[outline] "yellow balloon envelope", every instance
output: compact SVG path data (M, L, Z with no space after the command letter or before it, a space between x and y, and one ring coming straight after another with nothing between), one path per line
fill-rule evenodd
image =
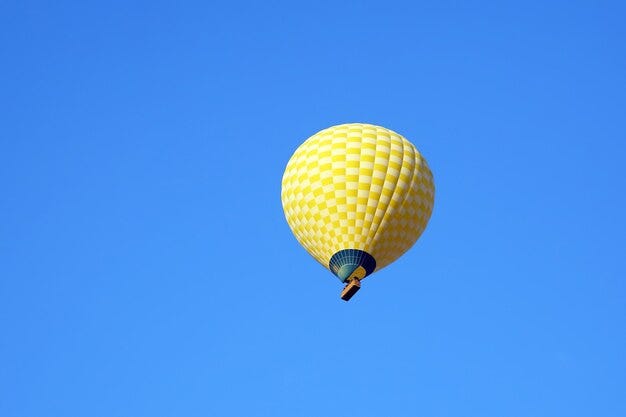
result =
M287 222L300 244L318 261L347 285L341 298L348 300L360 287L360 280L393 262L410 248L423 232L431 215L434 202L434 187L432 174L426 162L414 145L394 131L370 124L352 123L335 126L322 130L305 141L295 152L288 163L282 181L281 199Z

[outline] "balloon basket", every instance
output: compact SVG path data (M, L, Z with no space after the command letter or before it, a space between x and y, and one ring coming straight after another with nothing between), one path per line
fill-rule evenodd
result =
M349 301L354 294L360 289L360 283L359 279L355 278L353 278L344 288L341 293L341 299L345 301Z

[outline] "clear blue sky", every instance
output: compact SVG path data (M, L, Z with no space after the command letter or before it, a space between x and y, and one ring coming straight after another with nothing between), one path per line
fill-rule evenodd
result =
M261 2L50 2L4 1L0 6L0 411L2 417L273 416L368 416L621 417L626 415L626 30L626 7L616 2ZM350 121L380 124L407 136L429 160L437 187L434 215L419 243L398 262L367 279L362 289L349 304L339 300L340 282L299 247L283 218L279 183L287 160L301 142L321 128Z

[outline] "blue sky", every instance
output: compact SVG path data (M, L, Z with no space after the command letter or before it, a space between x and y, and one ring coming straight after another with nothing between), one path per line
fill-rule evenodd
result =
M618 2L209 2L4 2L0 6L0 214L0 415L7 417L46 416L551 416L626 416L626 176L623 169L626 152L626 8ZM306 137L329 125L366 121L401 132L421 150L433 170L437 192L433 217L421 240L399 261L367 279L349 304L339 300L340 283L297 244L284 219L280 201L280 179L289 156Z

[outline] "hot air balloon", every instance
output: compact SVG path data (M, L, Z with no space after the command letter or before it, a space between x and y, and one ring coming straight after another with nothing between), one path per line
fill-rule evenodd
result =
M432 174L425 160L412 143L394 131L373 124L351 123L330 127L315 134L299 146L288 162L282 180L281 198L286 220L297 240L312 256L345 284L341 298L347 301L359 290L361 280L395 261L415 243L424 230L431 215L434 202L434 186Z

